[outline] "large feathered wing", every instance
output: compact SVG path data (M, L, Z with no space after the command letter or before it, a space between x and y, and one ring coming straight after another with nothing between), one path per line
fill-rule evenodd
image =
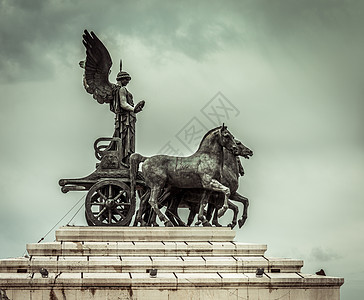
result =
M93 94L93 98L97 100L100 103L108 103L112 100L113 96L113 90L115 87L115 85L111 84L108 79L110 71L112 65L112 61L110 55L108 51L104 45L95 34L91 30L90 34L86 29L83 35L83 43L86 49L85 73L84 77L85 83L85 88L88 93Z

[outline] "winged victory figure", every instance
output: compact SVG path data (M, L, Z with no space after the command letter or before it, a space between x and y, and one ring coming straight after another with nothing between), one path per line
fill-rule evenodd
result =
M128 163L129 157L135 150L135 132L136 114L142 110L146 101L140 101L134 107L133 97L131 93L125 88L131 79L131 76L126 72L122 70L122 63L120 60L120 71L117 75L116 80L116 84L110 83L109 78L109 74L111 69L112 63L111 57L107 49L94 32L85 30L83 36L83 43L86 49L86 57L85 61L80 61L79 65L84 69L83 83L86 91L91 94L96 101L101 104L106 103L110 105L110 109L115 115L115 128L113 137L119 137L122 141L123 153L122 158L123 162Z

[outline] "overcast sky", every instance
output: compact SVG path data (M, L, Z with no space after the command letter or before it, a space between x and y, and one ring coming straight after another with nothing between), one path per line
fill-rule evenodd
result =
M364 222L364 137L363 133L364 51L364 1L319 0L169 1L42 1L0 0L0 87L1 95L0 124L0 188L1 194L0 229L0 258L22 256L27 243L36 242L52 228L84 194L78 193L61 194L58 179L86 176L94 170L93 141L100 136L110 136L113 131L113 116L106 105L100 105L82 88L82 71L77 64L86 55L81 41L83 29L93 30L108 48L114 63L110 78L113 82L122 57L124 69L131 74L132 80L128 86L136 101L144 99L147 103L137 122L137 151L147 156L163 152L170 146L184 155L192 153L195 145L182 134L188 126L206 130L215 127L217 122L224 121L235 136L254 151L254 157L243 162L246 174L240 181L239 192L250 199L249 215L245 226L237 232L237 241L268 243L268 256L299 258L305 260L304 273L313 273L322 268L330 275L345 278L341 299L348 300L364 292L363 238ZM70 224L85 225L83 209ZM228 112L220 111L220 119L210 113L222 104L229 108ZM67 224L75 209L58 226ZM47 239L54 240L54 231Z

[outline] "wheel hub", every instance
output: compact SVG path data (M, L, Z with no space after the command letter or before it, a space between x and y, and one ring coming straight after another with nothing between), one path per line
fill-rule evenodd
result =
M115 203L116 202L112 199L108 199L107 201L106 199L105 205L107 209L110 209L114 207Z

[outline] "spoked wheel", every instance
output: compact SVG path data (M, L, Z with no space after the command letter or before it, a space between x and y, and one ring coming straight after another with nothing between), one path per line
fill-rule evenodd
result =
M135 211L135 201L131 201L130 194L130 188L126 183L112 179L106 179L98 182L91 187L87 195L85 203L86 220L89 225L104 226L128 226L130 223Z

